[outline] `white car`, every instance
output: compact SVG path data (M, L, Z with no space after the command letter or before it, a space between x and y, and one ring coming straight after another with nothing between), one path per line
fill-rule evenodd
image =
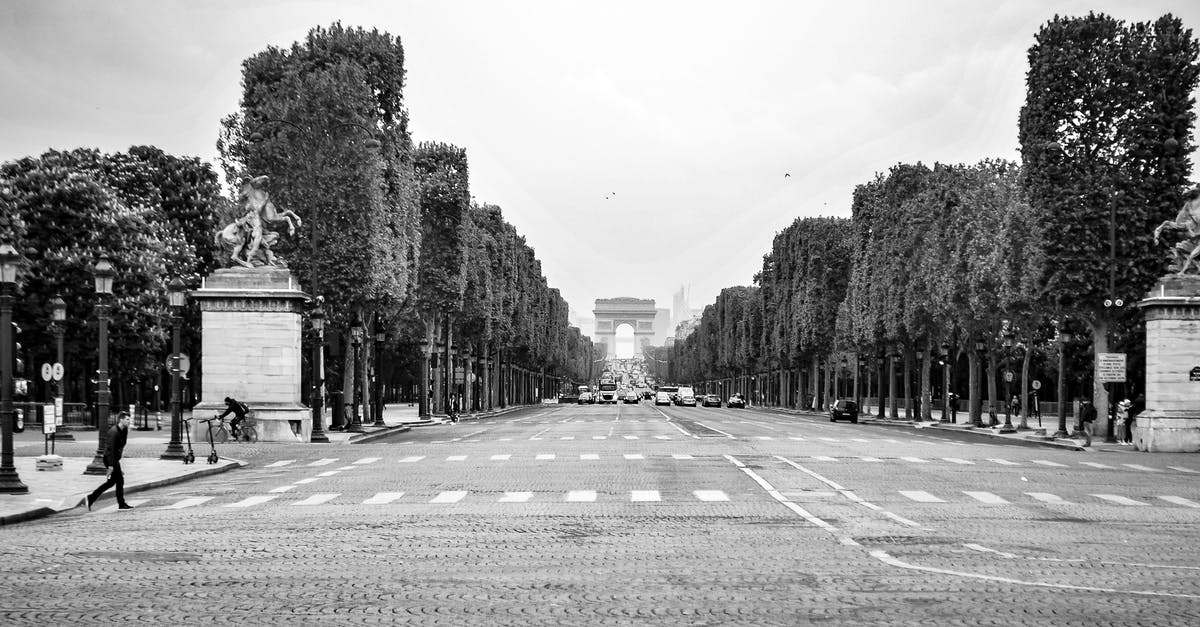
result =
M662 405L672 405L672 396L670 392L660 391L656 393L655 400L655 406Z

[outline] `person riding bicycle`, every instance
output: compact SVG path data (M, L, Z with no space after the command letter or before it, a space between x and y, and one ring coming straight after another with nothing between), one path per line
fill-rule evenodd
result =
M246 404L229 397L225 397L224 401L227 406L225 411L217 417L224 418L232 412L235 416L230 422L232 436L237 440L241 439L240 423L245 420L246 416L249 412L249 408Z

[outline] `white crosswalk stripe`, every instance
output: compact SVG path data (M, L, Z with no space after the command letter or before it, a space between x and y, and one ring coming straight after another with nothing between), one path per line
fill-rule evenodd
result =
M1134 500L1123 496L1108 494L1092 494L1092 496L1114 503L1124 505L1139 506L1143 506L1148 504L1143 502Z
M625 454L624 457L627 460L640 460L645 459L644 455L640 454Z
M403 492L380 492L363 501L363 504L370 505L378 505L387 504L399 499L406 493Z
M1194 470L1189 468L1176 466L1169 466L1168 468L1182 472L1189 473L1194 473L1192 474L1200 473L1200 471Z
M120 510L118 503L114 502L112 505L96 510L97 513L110 513L124 511L129 511L127 510ZM148 501L145 499L126 499L126 503L135 509Z
M211 496L203 496L201 497L191 497L183 499L173 504L164 506L157 507L154 509L163 510L182 509L199 505L215 498Z
M291 490L298 486L294 485L288 485L286 486L282 486L274 488L268 491L271 493L283 493Z
M293 506L309 506L323 504L341 495L337 493L317 493L319 494L314 494L302 500L292 503Z
M587 490L574 490L567 493L565 500L568 502L593 502L597 499L597 494L595 491Z
M554 460L557 456L554 454L537 454L535 460L541 461Z
M1021 464L1004 459L994 458L990 458L987 460L997 464L1009 466L1018 466Z
M729 501L729 497L722 491L718 490L697 490L692 492L697 499L706 502L720 502Z
M504 497L499 498L499 502L510 503L523 503L529 501L533 496L533 492L506 492Z
M490 461L506 461L511 458L511 454L498 454L490 456Z
M1078 463L1082 465L1102 469L1113 469L1116 467L1096 462L1089 462L1083 461Z
M945 501L925 491L899 491L900 494L913 501L925 503L945 503Z
M1161 472L1161 470L1159 469L1137 464L1121 464L1124 466L1136 470L1148 472Z
M990 492L968 491L964 491L965 494L982 503L991 504L1009 504L1009 502L1003 498Z
M580 460L599 460L599 455L597 454L580 454Z
M450 461L454 462L461 461L465 461L468 457L465 455L454 455L446 457L446 461Z
M1158 496L1159 499L1175 504L1193 508L1200 508L1200 503L1182 497L1174 496L1167 496Z
M910 457L906 456L904 457L900 457L900 459L906 461L916 463L929 463L928 460L923 459L915 457Z
M362 458L352 463L355 465L360 465L373 463L378 461L382 458L376 457L368 457L366 458Z
M318 473L317 477L328 477L336 475L342 471L336 470L331 471L327 471Z
M1032 460L1032 463L1045 466L1052 467L1068 467L1064 464L1046 460Z
M277 498L277 495L255 495L234 503L224 505L224 507L231 508L243 508L263 504Z
M321 466L330 464L338 460L338 458L324 458L307 464L307 466Z
M399 463L413 463L418 462L426 458L423 456L410 456L399 460Z
M1026 494L1035 499L1045 503L1062 505L1071 503L1054 494L1037 492L1027 492Z
M313 477L305 478L297 481L294 483L303 485L308 484L319 481L319 478Z
M466 491L442 491L428 503L435 504L445 504L456 503L464 498L469 493Z
M298 460L278 460L280 461L273 462L264 466L267 468L280 467L289 465L296 462Z
M962 465L974 465L974 462L958 458L944 457L942 459L949 462Z

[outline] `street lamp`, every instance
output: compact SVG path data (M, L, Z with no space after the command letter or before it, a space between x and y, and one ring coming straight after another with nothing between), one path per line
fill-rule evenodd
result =
M1000 428L1000 433L1015 433L1017 430L1013 425L1011 421L1011 383L1014 375L1009 367L1010 357L1010 352L1015 344L1015 337L1010 329L1006 329L1003 338L1003 345L1005 349L1004 358L1004 369L1003 374L1005 381L1005 395L1004 399L1005 415L1005 420L1004 425Z
M314 332L313 348L311 370L312 395L311 400L312 422L312 429L310 439L310 443L329 443L330 441L322 426L323 398L322 391L324 383L323 348L324 313L322 307L323 297L316 297L316 304L310 315L310 323Z
M430 379L431 361L433 346L428 336L424 336L420 342L421 356L420 388L419 392L418 403L419 418L423 420L428 420L431 414L430 401ZM504 398L502 393L501 400Z
M977 389L970 390L973 396L977 394L979 398L977 403L975 398L970 399L972 407L978 404L980 410L978 413L972 412L972 426L976 427L980 427L984 426L982 422L982 399L983 395L982 390L983 386L984 360L986 353L986 345L982 337L977 337L974 343L974 348L976 355L976 366L975 373L976 375Z
M107 470L103 458L106 445L110 398L108 375L108 321L110 310L109 299L113 293L113 282L115 274L112 264L106 255L102 255L96 263L93 270L95 292L98 298L95 307L98 320L98 341L97 400L97 417L98 447L93 459L85 469L84 474L93 475L107 475Z
M926 350L922 347L916 349L916 357L918 372L916 384L918 389L916 396L917 400L916 413L916 420L921 421L925 420L923 414L927 407L926 400L924 396L925 389L923 385L927 368L925 361Z
M63 365L64 359L64 343L66 312L66 302L57 295L48 302L51 308L51 321L50 330L56 341L56 364ZM62 367L62 378L55 385L55 394L57 398L63 399L65 388L65 366ZM73 434L68 431L62 431L56 430L52 438L57 441L75 441Z
M376 319L375 346L374 344L375 355L375 385L374 396L376 408L374 426L381 427L387 426L383 418L384 400L383 400L382 361L382 353L383 345L386 339L386 333L382 328L381 324L377 315Z
M159 458L169 460L186 460L187 456L181 441L182 433L181 364L182 360L181 349L181 341L182 311L186 301L186 284L178 277L174 277L167 286L169 304L171 311L172 335L172 352L168 362L171 374L170 400L171 414L171 437L166 450Z
M943 410L941 418L941 422L953 422L956 403L953 398L951 376L951 363L950 359L951 347L948 342L943 342L940 346L940 351L943 369Z
M1066 390L1066 380L1064 375L1065 363L1065 351L1067 343L1071 341L1071 335L1067 329L1065 321L1058 324L1058 340L1059 346L1057 382L1057 397L1058 429L1052 437L1059 438L1065 438L1069 437L1066 427L1066 406L1065 402Z
M351 339L353 351L352 358L352 415L351 422L344 431L353 433L364 433L359 411L360 393L360 348L363 340L364 330L361 323L356 316L351 329Z
M14 364L12 326L13 297L18 271L18 264L20 257L15 248L6 240L0 243L0 424L0 435L0 493L15 494L28 494L29 488L21 482L15 466L13 443L13 417L12 396L13 386L12 373Z

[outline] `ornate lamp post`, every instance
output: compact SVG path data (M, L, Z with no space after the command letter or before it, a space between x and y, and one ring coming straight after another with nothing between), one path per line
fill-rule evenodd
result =
M1071 341L1071 335L1066 328L1065 322L1060 322L1058 328L1058 338L1059 348L1057 382L1057 399L1058 429L1052 437L1059 438L1065 438L1069 437L1066 427L1066 380L1064 372L1065 366L1065 351L1067 343Z
M982 400L983 394L982 389L984 384L982 374L984 371L983 361L986 355L986 347L985 343L981 337L977 337L974 343L974 348L976 356L976 365L974 374L977 378L978 385L978 389L971 390L972 395L977 394L980 396L978 403L980 410L977 414L973 412L972 419L972 426L976 427L980 427L984 426L982 420ZM973 397L970 403L973 407L978 404Z
M1000 433L1015 433L1017 430L1013 425L1011 421L1011 382L1014 377L1013 373L1009 367L1010 357L1010 351L1015 344L1015 336L1011 330L1006 330L1003 336L1003 346L1005 347L1004 368L1003 374L1005 381L1005 394L1004 398L1005 414L1005 420L1004 425L1000 428Z
M922 346L917 348L915 352L918 373L915 381L917 388L916 397L917 401L915 409L915 420L920 421L924 420L924 413L927 408L926 400L924 397L924 387L923 382L927 367L925 362L926 354L926 349Z
M352 366L353 370L352 379L352 416L350 424L346 427L346 432L360 433L364 432L359 412L360 392L360 380L361 368L359 359L360 355L360 348L363 340L364 330L360 321L356 318L351 329L351 339L353 351L352 358Z
M108 318L110 313L108 299L113 295L113 281L115 274L111 263L107 256L101 256L94 268L94 281L97 297L96 310L98 319L99 359L97 374L97 417L98 447L93 459L85 469L84 474L93 475L106 475L107 471L103 459L106 442L109 417L110 393L108 387Z
M431 414L430 401L430 379L431 359L433 346L428 337L423 337L420 344L421 352L420 378L418 404L419 417L423 420L428 420Z
M56 363L63 366L63 378L55 383L55 396L60 399L64 397L65 384L64 343L66 312L66 302L57 295L48 302L51 308L51 319L50 330L56 341ZM73 434L67 431L56 430L53 439L57 441L75 441Z
M0 242L0 424L0 493L15 494L26 494L30 490L21 481L15 467L13 443L13 416L12 397L13 385L12 374L14 365L12 327L13 294L15 287L20 256L8 241Z
M311 399L312 421L311 443L329 443L330 441L322 426L323 400L322 390L324 383L323 348L324 313L322 307L323 298L317 296L316 305L310 315L310 321L314 334L312 361L312 395Z
M951 347L948 342L944 342L940 346L941 363L943 367L943 411L940 422L952 422L952 399L951 380L950 371L951 373L950 356Z
M374 357L375 384L373 397L375 400L375 419L373 425L379 427L387 427L383 417L384 401L383 397L382 356L383 345L386 339L386 333L382 328L377 316L376 323L376 331L374 337Z
M172 334L172 354L169 360L171 375L170 399L171 415L171 438L165 451L159 458L170 460L183 460L187 457L181 442L182 432L181 367L181 339L182 311L186 301L186 285L179 277L175 277L168 284L168 296L171 312Z

